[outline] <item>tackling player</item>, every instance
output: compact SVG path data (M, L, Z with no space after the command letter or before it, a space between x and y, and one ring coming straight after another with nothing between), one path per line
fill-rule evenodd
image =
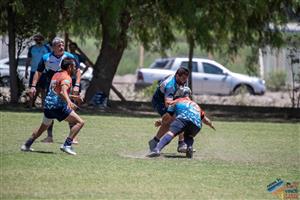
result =
M181 67L176 71L175 75L172 75L167 77L161 82L160 83L153 96L152 101L153 108L162 116L166 113L169 105L173 102L176 91L181 87L185 85L188 79L189 74L189 70L185 67ZM156 146L160 140L160 139L167 131L169 127L171 121L162 121L162 123L155 137L148 142L150 151L153 151ZM184 140L183 136L181 133L179 136L177 152L185 152L187 147L183 140Z
M49 91L45 99L44 111L44 115L43 120L40 126L34 131L32 135L21 147L21 151L34 151L31 147L33 143L52 123L55 118L59 121L66 120L64 121L75 124L70 130L69 136L66 139L64 143L60 148L63 151L67 153L72 155L76 155L76 153L72 148L72 142L74 138L78 133L83 126L84 122L74 110L78 107L71 101L70 97L75 101L79 103L82 101L80 97L73 95L69 96L70 90L72 86L72 81L71 77L72 73L76 71L76 66L75 59L69 58L65 58L61 64L61 71L55 73L51 80Z
M200 131L202 127L202 122L206 124L215 130L214 126L213 126L211 121L206 117L204 111L202 111L198 104L191 100L189 96L191 95L191 90L187 87L183 87L181 93L181 98L174 100L172 105L168 107L167 113L163 115L162 121L167 121L172 122L168 131L162 138L153 151L148 154L148 157L155 157L159 156L162 149L177 135L182 132L184 132L184 141L187 145L186 157L192 158L193 154L193 148L194 138ZM160 125L160 121L156 121L156 126ZM172 116L175 114L176 118L174 121Z

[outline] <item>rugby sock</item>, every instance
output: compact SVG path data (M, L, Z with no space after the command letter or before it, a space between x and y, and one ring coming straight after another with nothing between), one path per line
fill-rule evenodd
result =
M178 141L178 146L183 145L185 143L183 139L182 141Z
M64 143L64 146L71 146L72 144L73 139L72 139L69 137L68 136Z
M53 130L53 121L52 124L48 127L47 131L48 137L53 137L53 132L52 134Z
M35 138L34 140L31 136L26 142L25 145L26 147L30 147L33 143L35 140Z
M168 134L164 135L163 137L157 145L156 149L160 151L173 139L173 136L172 136Z
M193 137L185 137L184 141L187 145L188 147L193 146L194 141Z
M159 142L161 140L155 136L153 139L155 140L153 141Z

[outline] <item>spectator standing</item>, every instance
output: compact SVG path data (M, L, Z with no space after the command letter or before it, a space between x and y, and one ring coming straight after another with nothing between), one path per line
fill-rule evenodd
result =
M37 35L34 35L33 39L35 42L35 44L29 47L28 52L25 69L25 77L27 80L28 76L28 68L30 65L29 84L29 88L31 88L32 83L34 75L38 67L38 65L43 55L50 52L51 51L49 47L47 45L43 44L44 39L43 35L39 34L35 34ZM43 101L45 97L46 93L46 77L45 73L42 73L41 77L37 84L36 85L36 91L37 89L36 95L32 96L29 101L29 108L31 108L36 105L35 104L36 99L40 92L42 101L42 108L43 106Z

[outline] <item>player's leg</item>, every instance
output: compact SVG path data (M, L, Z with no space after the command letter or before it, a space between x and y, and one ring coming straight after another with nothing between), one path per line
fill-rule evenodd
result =
M180 133L178 137L178 144L177 151L180 153L185 153L187 149L187 146L185 142L184 141L184 133Z
M74 144L78 144L78 137L76 137L78 136L74 137L72 143ZM70 123L69 121L69 126L70 130L77 124L74 123Z
M48 127L47 132L47 137L41 140L41 142L48 143L53 143L53 130L54 120L51 125ZM40 77L39 83L43 86L44 86L46 93L45 91L46 95L49 89L50 84L50 80L48 80L45 74L42 74L41 79ZM45 99L46 98L43 98L43 102Z
M153 151L156 146L160 140L161 137L168 131L169 125L166 123L162 121L162 123L157 132L155 136L150 140L148 142L150 152ZM152 102L152 103L154 110L158 112L161 117L166 113L166 108L163 102L156 101L153 97Z
M76 77L72 77L72 83L73 89L75 87L76 81ZM79 91L74 91L72 92L74 96L75 95L79 95L81 91L81 89L79 86ZM78 144L78 137L74 137L73 140L72 144L73 143L74 144ZM70 131L73 127L74 125L75 127L75 123L70 123L69 121L69 125Z
M52 122L48 128L47 131L47 137L41 140L41 142L48 143L53 143L53 129L54 121L52 121Z
M68 122L71 124L73 124L72 128L71 126L69 137L73 139L77 135L80 130L84 125L84 122L78 114L74 111L72 111L69 116L64 120Z
M51 123L52 123L53 119L50 119L44 116L43 119L43 120L40 126L35 130L34 130L32 134L25 143L25 144L22 145L21 150L24 151L33 151L33 148L32 150L31 146L36 139L46 130L47 130L47 129Z
M184 142L186 143L187 147L186 153L186 157L191 158L193 158L193 154L194 150L193 149L194 137L198 134L201 129L201 128L197 126L190 121L187 126L186 131L184 133Z
M66 139L64 143L61 147L61 150L67 153L72 155L76 155L76 152L73 151L72 146L73 140L84 125L84 122L80 117L75 111L71 111L69 115L65 118L65 122L66 121L70 123L75 125L70 129L70 131L69 135Z
M28 106L27 104L28 108L32 108L33 104L34 104L34 100L32 99L34 99L36 95L32 97L30 94L29 97ZM29 88L31 88L34 74L36 73L34 72L30 72L29 81Z
M171 124L169 128L169 132L168 130L166 134L164 134L164 135L161 139L157 145L154 149L154 150L149 153L148 156L149 157L155 157L159 156L162 149L167 145L168 145L173 138L184 130L186 125L184 122L179 119L175 119Z

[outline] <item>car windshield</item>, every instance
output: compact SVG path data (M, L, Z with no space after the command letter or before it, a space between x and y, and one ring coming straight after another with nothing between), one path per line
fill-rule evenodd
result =
M149 68L163 69L169 61L170 60L157 60L149 66L151 67Z

